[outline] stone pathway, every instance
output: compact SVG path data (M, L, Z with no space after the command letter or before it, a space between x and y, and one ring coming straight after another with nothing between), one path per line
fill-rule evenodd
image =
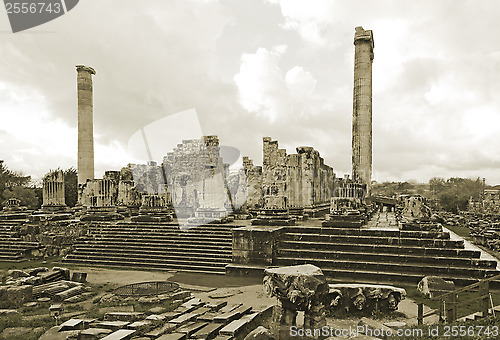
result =
M445 227L443 227L443 231L451 233L450 234L450 239L453 240L464 240L464 243L465 249L470 250L479 251L481 254L480 259L497 261L497 265L496 269L500 271L500 267L499 260L482 249L478 247L469 241L458 235Z
M362 229L381 229L398 230L399 228L394 212L376 212L368 222Z

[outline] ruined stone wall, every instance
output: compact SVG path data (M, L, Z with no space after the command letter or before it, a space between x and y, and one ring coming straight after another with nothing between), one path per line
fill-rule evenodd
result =
M297 154L292 154L288 156L288 174L287 193L289 205L290 208L303 208L304 204L303 196L302 191L302 164L301 155Z
M287 180L288 182L288 157L285 149L278 149L278 141L272 141L270 137L263 137L263 181L262 185L263 189L263 209L288 209Z
M106 179L96 179L87 181L80 189L79 196L79 200L80 204L86 207L109 207L117 205L118 197L118 193L119 181L115 179Z
M262 207L263 203L263 189L262 185L263 177L262 167L254 165L252 160L247 157L243 157L243 165L245 174L246 186L246 200L245 207L249 209L257 209Z
M334 183L335 175L332 168L324 164L324 160L320 157L319 152L310 147L297 147L297 154L288 155L288 184L287 191L290 207L305 208L312 207L319 204L328 203L334 192Z
M231 206L226 187L226 182L229 171L228 166L224 164L220 154L219 141L216 136L205 136L201 139L184 140L171 152L163 159L163 166L166 177L166 182L169 189L174 206L183 207L187 207L194 211L198 208L223 209Z
M150 161L146 164L129 164L128 167L133 176L133 180L135 184L137 191L141 193L154 194L164 194L166 190L165 184L165 180L163 172L162 167L157 165L157 163L153 161ZM122 169L122 175L124 172ZM125 171L125 175L126 173L129 171Z
M145 165L136 165L130 164L119 171L106 171L102 179L98 179L90 180L79 187L79 204L86 207L102 207L123 206L134 207L140 206L141 200L141 192L137 190L136 185L133 179L133 172L136 171L139 175L139 188L152 188L156 186L150 183L156 181L155 177L157 174L154 170L150 170L151 166Z
M336 178L334 182L334 197L363 199L366 194L366 184L362 184L351 180L347 174L344 178Z
M319 163L319 168L318 166L319 176L318 174L319 180L318 193L316 203L317 204L329 203L332 196L334 196L334 187L336 178L336 174L334 173L333 168L325 164L324 165L324 161L320 156Z
M228 174L227 184L230 192L234 209L244 208L247 201L247 193L248 191L247 186L247 182L244 167L235 172Z
M62 170L53 171L44 176L43 181L43 206L65 206L65 195L64 178L64 174Z
M133 206L138 207L141 203L141 195L136 188L133 180L120 180L118 184L118 193L117 204L121 206L127 206L131 207Z

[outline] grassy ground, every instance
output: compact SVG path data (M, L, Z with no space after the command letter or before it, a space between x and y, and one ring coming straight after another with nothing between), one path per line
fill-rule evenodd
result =
M55 257L53 258L41 259L37 259L29 260L21 262L0 262L0 272L9 270L14 269L21 269L41 267L48 267L59 266L61 258L59 257Z
M34 340L38 339L41 335L51 327L55 325L55 319L47 315L42 315L38 317L32 318L26 318L18 314L14 315L5 316L0 318L0 333L6 328L17 327L24 327L36 329L28 334L24 336L23 340ZM21 340L17 337L9 337L4 340Z
M466 227L454 226L448 226L447 224L446 228L452 231L465 239L470 240L469 233L470 235L470 229Z

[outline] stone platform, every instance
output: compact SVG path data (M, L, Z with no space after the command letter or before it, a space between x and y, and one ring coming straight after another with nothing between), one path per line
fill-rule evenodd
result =
M226 267L227 274L243 275L252 273L259 276L266 266L286 266L304 264L312 264L321 268L325 275L331 279L342 281L381 283L393 283L397 282L417 284L424 276L432 275L455 281L457 285L474 283L478 280L498 274L497 261L490 259L482 259L479 251L465 248L464 240L450 237L450 233L433 231L411 231L399 230L391 212L382 217L376 213L364 228L338 228L314 226L313 220L303 226L287 226L281 227L278 242L272 243L274 238L263 239L264 244L273 243L273 249L274 257L266 260L268 264L258 263L242 263L239 259ZM384 221L393 221L386 226Z

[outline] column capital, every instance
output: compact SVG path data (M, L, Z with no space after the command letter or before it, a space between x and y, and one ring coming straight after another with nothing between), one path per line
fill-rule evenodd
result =
M96 71L91 67L86 66L82 65L77 65L76 68L77 72L88 72L94 75L96 74Z
M369 42L371 45L372 52L374 48L374 41L373 34L372 30L365 30L360 26L359 26L355 28L354 45L355 45L361 42Z

